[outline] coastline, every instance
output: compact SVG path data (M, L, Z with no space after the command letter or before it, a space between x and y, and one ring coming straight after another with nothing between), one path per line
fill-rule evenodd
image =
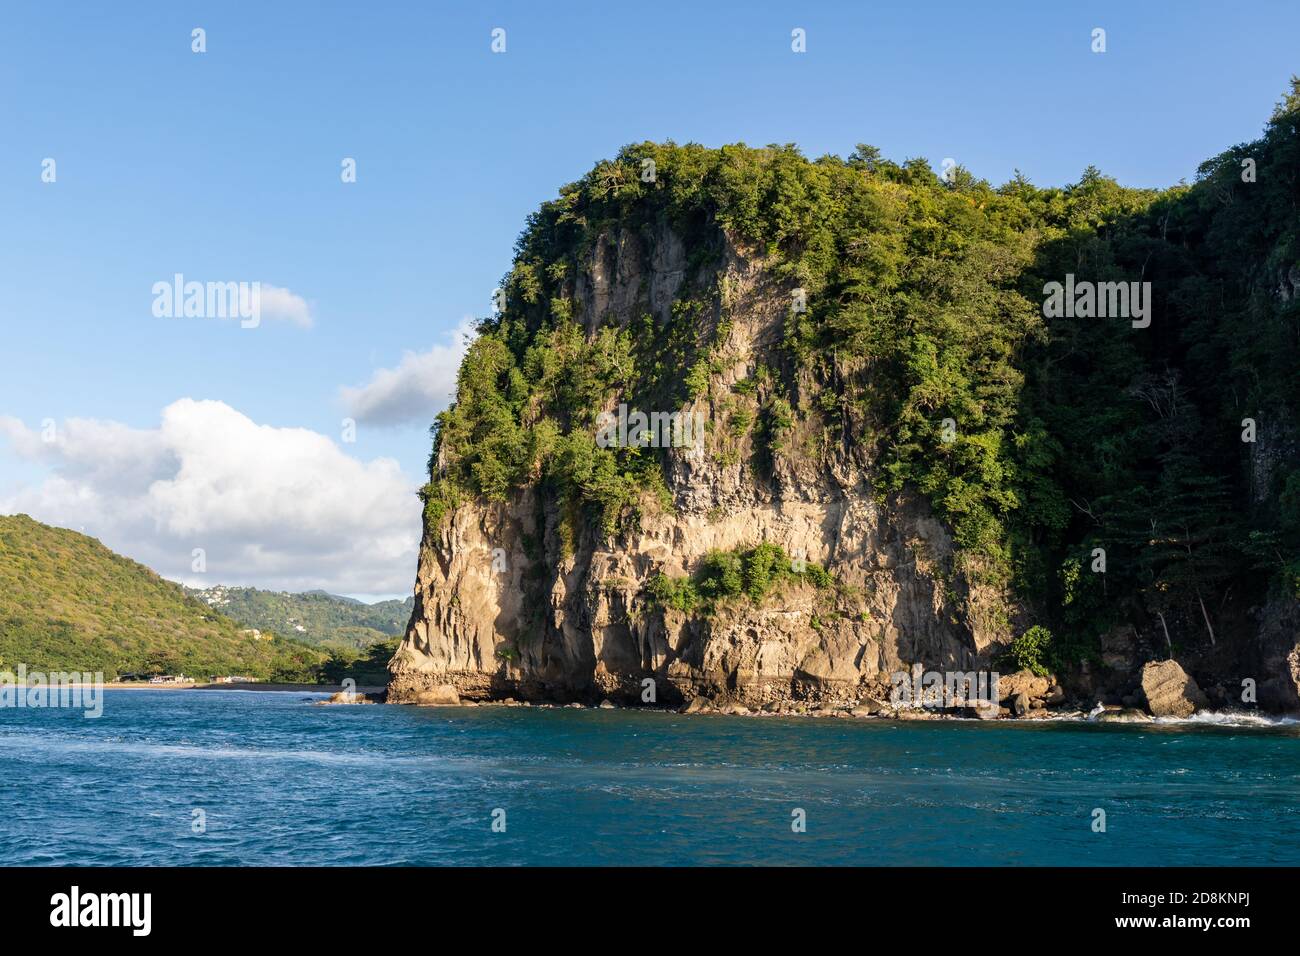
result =
M106 682L98 685L91 682L59 684L60 687L81 689L99 687L105 690L142 691L215 690L281 692L304 692L326 694L336 694L344 691L343 685L334 684L268 683L235 683L221 684L188 682L171 684L153 684L146 682ZM384 685L366 685L353 688L357 694L381 694L385 689ZM28 689L43 685L15 684L16 688Z
M187 689L200 690L214 690L302 692L329 694L343 693L347 689L338 684L275 683L266 682L255 683L193 684ZM386 685L357 685L349 690L361 695L383 694L386 690Z
M1087 711L1077 708L1035 711L1026 716L1002 716L992 720L975 717L961 711L918 707L887 708L868 713L860 708L819 707L796 709L750 709L734 705L688 708L623 706L606 701L600 704L535 702L508 699L479 701L463 700L456 703L394 704L422 709L448 710L524 708L538 710L627 711L693 717L725 717L831 719L873 723L906 722L935 722L992 725L1073 724L1160 727L1215 727L1245 729L1268 729L1300 725L1300 714L1201 709L1187 717L1139 715L1116 708ZM341 685L288 683L198 684L151 684L143 681L101 684L103 690L140 691L185 691L189 690L306 693L337 697L348 693ZM386 703L383 684L353 687L356 699L327 701L338 706ZM63 687L86 689L97 685L81 682Z
M691 717L725 717L845 720L875 724L898 723L951 723L990 726L1050 724L1079 724L1091 726L1135 726L1141 728L1217 727L1228 729L1266 729L1300 726L1300 714L1267 714L1244 711L1201 710L1188 717L1152 716L1098 719L1101 714L1118 714L1115 709L1097 712L1074 709L1036 712L1034 716L1006 716L991 720L969 716L965 714L918 708L904 708L867 714L846 709L758 710L713 707L690 710L685 708L610 706L576 703L537 703L513 700L491 700L438 704L394 705L446 711L482 708L494 709L519 708L542 710L621 711Z

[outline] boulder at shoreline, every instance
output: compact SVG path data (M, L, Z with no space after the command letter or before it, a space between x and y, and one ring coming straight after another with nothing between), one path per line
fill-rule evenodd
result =
M1148 710L1152 716L1186 718L1210 703L1194 679L1188 675L1176 661L1170 660L1146 663L1143 668L1140 679L1140 688Z

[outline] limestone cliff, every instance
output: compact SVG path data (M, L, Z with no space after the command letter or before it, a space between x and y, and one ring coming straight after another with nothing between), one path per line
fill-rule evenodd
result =
M555 701L644 700L645 679L653 679L656 703L673 704L699 695L751 705L792 700L851 702L888 693L888 675L918 662L940 670L985 667L1008 639L1015 608L1001 588L973 582L946 531L921 500L908 494L880 496L873 484L874 464L867 446L851 438L861 421L832 434L808 421L794 423L783 452L763 463L753 430L731 425L754 421L765 397L762 384L747 395L734 389L764 368L781 370L787 360L780 347L793 289L772 279L762 259L720 236L721 281L702 318L701 339L715 341L709 386L685 411L702 413L706 428L701 447L668 450L664 470L671 506L647 509L636 529L611 536L588 524L568 535L563 504L538 484L517 491L503 501L469 500L424 530L411 624L391 667L390 701L413 700L422 690L450 683L466 699L513 698ZM576 320L590 335L603 326L625 326L643 312L664 320L677 292L690 281L685 244L671 229L612 231L601 236L574 277ZM645 588L655 574L687 575L707 552L753 546L768 541L831 572L835 588L790 584L762 602L727 601L709 615L689 615L656 605Z

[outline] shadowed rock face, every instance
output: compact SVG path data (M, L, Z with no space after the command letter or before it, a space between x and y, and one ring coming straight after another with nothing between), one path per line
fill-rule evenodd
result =
M1258 703L1266 709L1283 712L1300 712L1300 604L1294 601L1276 600L1267 603L1256 612L1259 626L1257 643L1258 663L1247 672L1261 675L1257 687Z
M466 503L424 532L411 621L391 668L390 701L414 702L425 692L450 686L465 700L496 698L674 703L699 697L751 705L796 700L852 703L889 693L889 675L918 663L935 670L986 668L1008 639L1018 610L1001 589L971 583L971 569L955 558L951 538L920 500L904 497L877 500L869 452L855 439L863 422L834 435L816 423L795 422L785 453L757 468L753 436L726 427L729 412L755 399L732 391L761 364L778 369L786 359L778 348L791 290L774 283L760 262L722 243L723 288L702 320L705 334L723 327L710 388L687 409L711 422L701 455L670 449L664 471L673 509L648 508L639 530L611 538L588 526L565 538L560 503L534 485L503 501ZM617 233L600 238L575 278L576 321L589 332L648 313L662 320L688 269L681 240L663 228L644 234ZM751 547L765 541L828 568L838 586L789 585L758 604L737 598L706 617L661 609L644 590L655 574L688 575L708 551ZM845 366L843 376L866 373Z

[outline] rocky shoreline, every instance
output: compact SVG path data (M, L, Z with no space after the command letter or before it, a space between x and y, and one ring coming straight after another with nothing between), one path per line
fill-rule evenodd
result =
M734 703L715 706L707 702L676 708L651 705L637 706L619 705L607 700L595 705L573 702L565 704L523 701L508 698L501 700L467 700L395 705L450 709L487 708L517 708L543 710L627 710L691 716L730 716L783 718L845 719L879 721L946 721L981 722L964 708L931 709L922 706L899 708L842 707L818 705L810 707L769 707L753 709ZM1192 718L1154 717L1140 709L1098 704L1089 710L1071 706L1037 709L1020 716L1001 714L996 719L1002 722L1065 722L1117 724L1151 724L1192 722ZM1234 726L1247 725L1272 726L1286 723L1288 718L1251 711L1199 710L1195 715L1216 718L1205 722ZM362 704L385 703L381 695L354 695L351 700L338 693L324 704Z
M697 695L680 706L619 703L607 698L598 702L534 700L485 696L463 697L453 684L438 685L385 702L426 707L529 707L544 709L633 709L684 714L768 717L803 717L886 720L1024 720L1083 721L1103 723L1146 723L1187 720L1196 715L1213 715L1227 721L1265 720L1256 709L1212 709L1207 696L1175 660L1148 663L1142 670L1138 688L1121 703L1088 702L1070 697L1055 677L1024 670L997 678L998 703L937 697L928 701L897 701L885 696L863 696L855 701L776 700L754 707L737 701ZM328 703L370 703L385 700L380 695L336 694Z

